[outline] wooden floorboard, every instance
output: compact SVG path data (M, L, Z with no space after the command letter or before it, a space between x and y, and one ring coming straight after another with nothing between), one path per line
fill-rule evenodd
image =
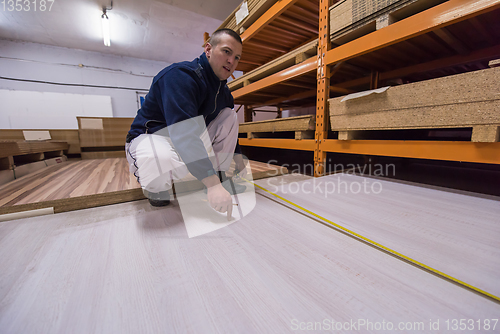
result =
M209 234L189 239L176 200L167 208L153 208L145 201L141 201L0 223L0 330L6 333L284 333L304 332L325 333L341 332L331 329L332 321L358 325L343 332L390 332L373 326L391 323L394 332L413 332L418 333L445 332L453 319L472 319L477 333L477 320L483 326L486 319L497 319L500 312L499 304L424 271L312 220L258 194L255 210L241 220ZM340 211L344 206L340 199L329 204L332 211ZM360 321L371 322L372 330L359 326ZM316 323L321 323L315 330L305 330ZM398 331L400 323L408 329ZM438 328L430 327L439 320ZM401 216L397 223L406 223Z
M142 191L134 176L129 171L127 160L123 158L111 158L90 160L70 161L47 167L36 172L22 177L4 185L0 186L0 214L5 214L48 207L53 207L56 213L124 202L144 198ZM254 161L250 161L253 179L279 175L288 172L285 168ZM189 175L184 181L194 183L195 178ZM234 168L234 163L228 174L231 175Z

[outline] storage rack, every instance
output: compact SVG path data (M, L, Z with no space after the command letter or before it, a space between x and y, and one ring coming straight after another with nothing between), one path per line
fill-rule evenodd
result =
M312 40L312 29L301 30L305 26L312 28L311 18L318 13L318 52L316 56L254 82L248 82L242 87L232 91L236 104L245 105L246 121L253 107L273 105L283 108L300 105L316 104L316 121L315 138L309 140L249 138L239 138L240 145L310 151L314 151L315 176L324 175L324 164L327 152L483 163L500 164L500 142L481 143L458 141L359 140L339 140L328 137L328 101L330 97L377 87L379 81L404 77L416 81L486 68L489 61L500 57L500 24L497 19L500 15L500 0L450 0L403 19L386 27L332 48L329 26L330 3L326 0L321 0L316 11L313 2L306 0L281 0L274 5L241 35L243 42L243 55L239 69L247 72L272 59ZM274 32L284 23L288 23L290 32L278 37ZM299 32L308 34L301 39L292 39ZM370 68L372 72L368 74L359 68ZM299 11L307 14L303 17L295 15Z

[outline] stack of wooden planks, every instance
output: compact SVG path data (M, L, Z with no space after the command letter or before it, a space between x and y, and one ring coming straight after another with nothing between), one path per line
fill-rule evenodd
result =
M457 128L472 128L472 135L470 140L474 142L498 142L500 129L500 105L498 85L498 78L500 74L500 68L487 69L393 87L382 93L365 96L342 102L342 97L329 100L331 130L339 132L339 139L350 140L362 137L363 131L374 130Z

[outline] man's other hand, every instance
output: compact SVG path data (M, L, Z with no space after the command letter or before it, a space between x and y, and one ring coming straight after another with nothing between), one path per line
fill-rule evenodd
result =
M210 188L208 188L207 195L208 201L212 208L217 211L223 213L230 211L232 211L232 199L228 191L220 184Z
M232 202L232 198L228 191L223 187L219 180L217 176L213 175L202 180L207 188L207 198L210 205L213 209L219 212L223 213L227 213L228 220L232 220L232 208L233 204Z

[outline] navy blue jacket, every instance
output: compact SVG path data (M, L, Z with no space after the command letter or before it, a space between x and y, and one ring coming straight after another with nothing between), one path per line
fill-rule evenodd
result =
M203 116L206 125L216 118L220 111L226 107L234 108L234 101L225 81L220 81L213 71L204 52L200 57L190 62L182 62L173 64L165 68L154 77L151 87L131 126L128 138L133 138L145 133L154 133L166 127L197 116ZM184 162L195 161L186 164L189 170L196 178L200 180L215 173L200 136L200 131L194 127L187 129L183 126L183 131L171 131L172 127L168 127L169 135L176 150ZM236 152L242 152L237 143Z

